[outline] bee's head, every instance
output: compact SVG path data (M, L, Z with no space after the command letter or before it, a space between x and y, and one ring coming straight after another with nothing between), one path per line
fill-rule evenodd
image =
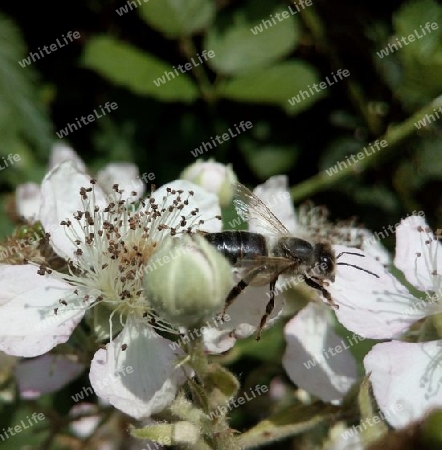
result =
M334 282L335 278L335 274L336 260L334 252L329 243L317 243L314 248L315 258L315 263L318 271L320 275L323 279L327 279Z

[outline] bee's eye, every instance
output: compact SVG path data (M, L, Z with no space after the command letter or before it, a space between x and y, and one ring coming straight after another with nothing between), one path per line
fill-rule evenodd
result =
M320 258L321 262L321 268L322 268L324 272L330 272L332 269L332 262L329 256L323 256Z

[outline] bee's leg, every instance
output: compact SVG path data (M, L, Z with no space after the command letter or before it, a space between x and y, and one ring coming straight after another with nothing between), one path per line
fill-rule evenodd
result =
M265 270L265 267L259 267L254 269L249 272L239 281L237 285L233 287L226 298L224 307L221 314L221 319L223 319L227 309L235 300L241 293L252 281L261 271Z
M259 326L256 339L258 342L260 339L262 330L274 308L275 304L275 287L277 279L277 278L270 282L270 299L266 306L265 314L262 317Z
M305 277L304 276L304 280L307 285L321 292L322 294L326 299L328 303L336 309L340 308L339 307L333 300L330 294L326 289L311 278Z

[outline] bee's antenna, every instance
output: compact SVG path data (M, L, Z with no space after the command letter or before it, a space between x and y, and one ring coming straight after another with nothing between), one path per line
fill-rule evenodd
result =
M348 266L353 267L360 270L365 272L376 277L376 278L380 278L379 275L376 274L366 269L360 267L356 265L351 264L342 262L338 262L337 265L344 265ZM354 255L364 256L365 255L355 254ZM351 252L350 254L352 254Z
M343 255L346 254L352 255L356 256L365 257L365 255L357 253L349 252L342 252L335 258L337 259Z
M337 265L344 265L348 266L353 267L360 270L365 272L376 277L376 278L380 278L378 275L366 269L360 267L356 265L351 264L342 262L338 262ZM336 257L336 259L340 258L341 256L345 254L362 257L365 257L365 255L363 254L351 252L342 252L338 254Z

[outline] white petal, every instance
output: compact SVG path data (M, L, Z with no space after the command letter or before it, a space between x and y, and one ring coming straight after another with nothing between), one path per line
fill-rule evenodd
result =
M127 414L138 419L149 416L166 408L175 398L179 385L187 381L183 368L176 367L183 353L179 349L171 350L172 342L157 335L145 322L139 323L130 317L121 334L104 348L97 351L91 363L90 380L96 394ZM121 350L123 343L127 345L126 351Z
M295 316L288 322L285 328L285 335L287 346L283 359L283 365L291 380L301 388L327 402L335 402L341 400L357 378L357 368L356 363L349 349L352 342L346 344L340 336L336 334L331 324L330 314L326 307L320 304L310 303Z
M235 300L228 308L225 317L225 322L221 323L217 320L213 320L207 322L208 327L203 332L205 344L208 351L215 353L220 353L226 351L234 345L236 338L245 338L250 336L256 332L259 326L261 319L265 312L269 299L269 286L248 286ZM282 312L284 304L284 296L281 294L275 296L275 306L264 328L266 329L273 325ZM241 279L238 273L235 273L235 284Z
M54 167L62 162L67 161L72 161L80 172L86 172L86 167L83 161L71 147L65 144L57 143L52 146L50 159L49 164L49 170L53 169Z
M25 218L29 220L30 219L38 220L41 198L40 186L35 183L26 183L18 186L16 190L16 206L17 212L20 216Z
M280 175L271 177L264 183L256 187L253 191L254 194L258 196L291 233L296 232L297 224L295 213L288 186L288 177L284 175ZM249 231L266 234L267 233L266 229L262 229L256 221L252 220L249 225Z
M84 316L84 311L76 309L62 309L58 300L67 296L73 288L66 283L47 276L37 275L37 267L30 265L0 265L0 348L5 352L12 355L30 357L43 354L59 344L66 342L74 329ZM60 306L60 312L56 315L53 310Z
M135 164L129 163L110 163L97 173L97 181L106 193L108 197L116 194L112 187L115 183L119 185L119 189L124 191L121 197L123 199L136 200L142 197L145 191L145 184L138 177L139 173L138 168ZM136 196L131 195L132 191L138 192ZM115 197L115 200L119 200L119 197Z
M349 252L364 255L363 257L347 254L340 256L337 261L338 264L343 263L352 264L360 268L337 264L336 281L327 288L334 301L339 307L335 312L338 319L347 329L365 338L380 339L394 338L407 330L412 323L431 313L433 305L427 305L410 294L406 288L384 268L382 264L359 250L340 246L333 246L337 256L342 252ZM368 273L363 270L372 272Z
M193 191L194 195L189 197L189 204L182 209L176 212L176 219L173 224L177 224L181 221L181 216L188 216L196 208L200 209L198 215L190 217L187 221L187 225L198 224L199 220L204 220L204 224L199 226L198 229L209 232L220 232L223 224L215 217L221 215L221 210L219 204L218 198L215 194L211 193L200 187L186 180L176 180L159 188L151 195L162 208L166 208L171 205L175 197L169 197L165 199L164 204L162 201L163 197L167 196L167 188L184 191L181 196L183 200L188 197L188 192Z
M77 247L71 241L66 234L65 227L60 225L61 221L68 219L71 220L73 229L77 230L80 236L84 235L78 222L73 218L73 214L78 210L84 211L84 207L81 201L81 197L79 193L81 187L88 188L92 186L90 183L90 177L80 172L72 161L65 161L58 165L47 174L42 183L42 203L40 211L40 219L46 232L51 233L51 243L59 255L70 259ZM105 198L104 194L99 186L95 185L94 190L94 195L91 191L88 195L90 199L96 198L92 205L97 205L101 207L105 206Z
M425 291L428 290L436 290L435 286L442 287L442 245L435 239L424 218L420 216L411 216L402 221L396 229L396 254L394 262L397 268L403 272L409 282L418 289Z
M442 394L440 381L442 377L442 341L432 341L423 343L389 342L375 345L364 359L364 365L367 373L371 373L370 377L373 387L373 392L381 410L390 424L396 428L401 428L406 426L411 422L422 418L432 408L442 408Z
M21 397L27 399L34 399L44 394L58 391L60 389L79 376L85 368L83 364L73 361L62 355L53 355L47 354L31 360L21 360L16 369L16 376Z
M356 230L363 235L363 243L361 248L365 254L375 259L383 265L388 266L391 262L391 256L385 248L381 243L379 238L370 231L366 229Z

